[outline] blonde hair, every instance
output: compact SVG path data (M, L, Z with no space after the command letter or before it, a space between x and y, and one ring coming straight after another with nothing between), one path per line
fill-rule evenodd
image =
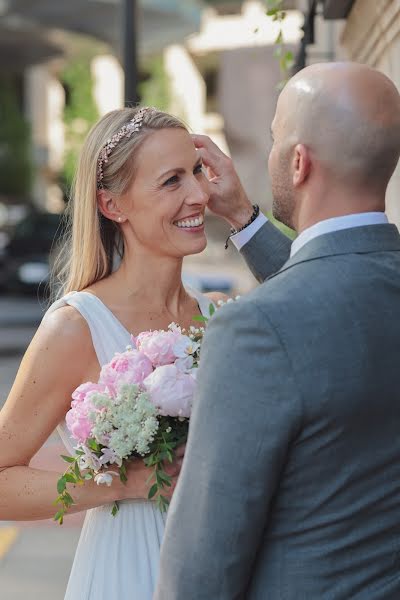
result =
M58 298L71 291L79 291L111 274L113 267L113 259L115 252L123 257L123 242L118 225L102 215L98 209L97 196L98 187L97 176L99 154L108 140L133 118L139 109L135 108L124 108L107 113L90 131L82 148L72 188L72 192L65 216L64 234L61 249L55 262L50 285L52 299ZM102 187L117 196L126 192L134 178L136 157L143 142L153 131L169 128L188 129L178 118L157 110L151 110L144 114L141 129L130 137L123 137L114 148L103 168Z

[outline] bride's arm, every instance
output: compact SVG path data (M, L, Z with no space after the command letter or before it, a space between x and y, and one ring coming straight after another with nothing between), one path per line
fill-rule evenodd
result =
M64 307L47 316L39 328L23 359L14 384L0 415L0 520L29 520L51 518L57 510L53 503L57 495L56 485L61 473L36 469L29 466L30 461L64 417L70 406L72 392L81 383L87 379L88 365L93 362L94 352L89 331L86 324L72 307ZM116 477L112 486L98 486L91 480L80 486L68 484L69 490L76 503L69 512L75 512L126 498L142 498L147 496L146 482L148 474L141 461L136 461L129 470L128 483L125 487Z

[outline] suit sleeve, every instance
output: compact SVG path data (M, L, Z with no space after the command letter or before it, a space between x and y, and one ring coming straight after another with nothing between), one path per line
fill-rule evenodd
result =
M170 507L161 555L160 576L154 600L231 600L244 598L256 557L268 520L271 501L279 486L281 476L291 443L301 427L301 403L298 399L287 356L275 332L253 302L242 300L220 308L210 324L203 344L199 377L199 387L192 418L183 469Z
M242 247L240 251L251 271L256 278L260 283L264 281L279 270L289 258L291 245L292 241L269 221L264 224L248 242Z

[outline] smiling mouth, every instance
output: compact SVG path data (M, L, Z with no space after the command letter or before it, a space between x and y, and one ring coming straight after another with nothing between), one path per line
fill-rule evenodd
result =
M198 228L204 225L204 216L201 214L198 215L194 216L185 219L179 220L174 222L174 225L182 229L189 229Z

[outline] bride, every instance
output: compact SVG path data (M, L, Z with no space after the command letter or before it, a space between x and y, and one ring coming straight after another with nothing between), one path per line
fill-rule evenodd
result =
M203 172L201 157L183 124L172 116L150 108L126 108L109 113L91 130L82 150L70 206L70 239L62 254L63 265L58 282L59 298L50 307L24 357L12 389L0 416L0 520L46 519L53 516L58 473L30 468L29 462L57 426L69 453L73 446L64 424L64 417L70 406L72 392L80 383L97 380L101 365L110 360L116 351L123 351L130 341L130 335L151 329L164 329L173 321L188 329L197 314L207 312L210 302L219 300L217 292L207 297L184 288L181 277L183 256L201 252L205 249L204 213L209 197L209 183ZM97 485L92 481L70 491L76 503L69 512L88 510L66 593L67 600L150 600L156 578L165 517L147 498L149 473L141 461L131 461L128 472L128 483L124 485L115 480L111 487ZM176 482L183 456L182 449L169 471ZM120 511L115 518L110 515L110 504L120 500ZM119 252L120 258L118 267L112 263Z

